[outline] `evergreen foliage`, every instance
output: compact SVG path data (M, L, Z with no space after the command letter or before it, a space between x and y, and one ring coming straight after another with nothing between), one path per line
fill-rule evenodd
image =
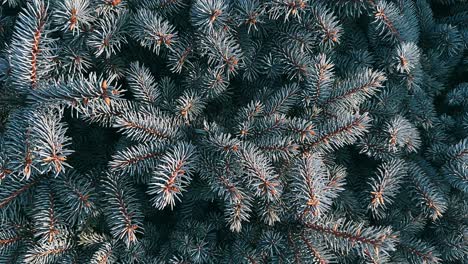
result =
M30 263L43 264L76 263L115 264L236 263L449 263L468 263L468 1L462 0L43 0L3 0L0 9L0 263Z

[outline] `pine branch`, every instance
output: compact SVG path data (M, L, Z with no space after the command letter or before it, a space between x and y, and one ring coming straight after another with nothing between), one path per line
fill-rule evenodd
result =
M112 102L112 100L120 97L123 91L118 86L110 85L106 79L101 76L98 77L95 73L91 73L87 78L79 77L66 82L56 82L47 87L35 90L28 98L34 102L43 103L47 103L52 101L56 103L63 103L74 108L79 111L85 111L88 105L96 101L103 101L108 107Z
M176 107L177 115L181 117L185 122L185 123L189 123L202 113L206 105L205 99L192 90L188 90L180 97L176 101Z
M466 193L468 192L468 175L467 158L464 159L448 161L442 168L442 170L445 176L448 181L452 186L461 190Z
M329 183L328 172L323 163L321 156L312 154L298 161L294 166L293 178L291 185L291 191L295 194L292 202L296 208L297 217L302 221L308 221L308 219L320 218L330 210L333 200L336 196L336 189L328 188Z
M228 16L228 5L222 0L198 0L194 2L191 8L191 21L194 26L204 33L208 34L218 32L225 27L227 22Z
M434 26L430 36L431 42L432 40L432 44L438 54L444 58L455 57L462 53L466 44L465 43L462 33L458 29L458 28L449 24L441 24Z
M240 147L239 152L236 152L244 168L247 175L247 179L249 186L256 197L261 197L266 201L273 202L278 201L282 193L282 185L272 167L269 160L254 146L249 144L245 144Z
M48 8L45 3L40 0L34 0L28 3L26 9L19 15L15 29L11 48L13 56L11 58L11 75L17 90L22 93L26 93L31 89L36 89L40 81L48 75L51 69L52 64L52 55L50 49L51 40L48 36Z
M206 137L203 140L204 146L207 150L208 153L214 153L222 155L224 159L225 158L239 149L241 141L234 137L230 134L227 134L221 131L216 131L215 129L208 127L208 124L205 124L205 130L207 133Z
M399 150L404 150L408 152L415 152L420 148L421 141L418 130L411 124L408 120L401 116L396 116L386 124L385 132L387 135L388 141L387 145L389 150L395 152Z
M161 162L154 174L149 184L148 194L155 195L151 200L156 208L163 209L169 205L173 210L176 200L180 201L182 194L190 183L194 172L196 170L195 165L197 161L197 155L195 147L193 145L182 142L175 145L161 158Z
M90 216L96 214L97 208L97 198L95 194L95 188L90 181L83 175L76 173L70 173L63 178L57 178L53 183L53 189L58 199L62 203L58 205L64 214L63 216L71 225L80 224L85 221Z
M239 123L248 122L252 122L255 118L263 115L265 110L264 109L264 104L258 101L250 101L248 105L240 109L237 114L236 121Z
M127 263L197 263L457 263L466 260L466 194L468 190L467 141L468 116L463 72L468 62L466 57L468 12L463 0L268 0L70 0L46 2L39 0L5 0L0 15L0 263L90 263L94 264Z
M70 78L77 78L74 76L86 75L89 71L92 66L92 58L88 50L81 47L65 47L60 53L60 60L62 64L62 69L58 69L63 73L69 74L73 77Z
M224 74L222 70L219 69L215 70L208 68L207 72L202 76L201 85L202 90L203 88L203 96L205 96L209 99L215 99L223 96L228 88L229 82L228 77Z
M193 44L190 39L184 36L180 36L178 41L173 44L168 57L169 62L172 66L171 71L175 73L180 73L184 69L190 68L194 66L192 60L194 53L194 48Z
M112 98L112 104L107 104L105 100L100 100L88 101L85 106L81 106L77 105L78 109L79 116L86 121L92 124L97 124L103 127L111 127L117 122L117 118L121 116L125 113L138 110L143 109L141 105L133 102L129 100L118 98Z
M20 232L19 228L15 228L15 226L7 224L2 224L0 227L0 261L9 261L11 258L22 244L24 242L25 238Z
M371 189L370 193L371 197L368 207L374 217L381 218L385 216L388 205L392 205L399 191L401 183L403 178L406 174L407 169L405 163L401 160L396 159L386 162L382 163L377 170L376 174L377 176L376 178L372 178L370 183Z
M397 8L393 3L389 3L385 1L377 1L377 3L371 7L375 8L374 9L374 22L376 26L376 30L380 35L386 39L401 41L402 40L400 24L402 19Z
M9 157L9 162L12 173L16 173L20 176L22 176L27 179L37 174L38 170L38 160L34 157L33 143L33 139L31 135L31 129L28 120L31 113L31 109L25 109L27 110L17 112L11 115L10 124L7 131L5 133L5 153L8 153Z
M40 159L40 164L42 173L49 172L54 172L56 176L65 172L65 167L71 167L66 161L68 156L74 152L67 147L71 144L71 138L65 136L66 131L65 124L59 122L63 114L63 109L51 109L46 112L40 112L30 117L30 122L35 124L34 125L31 132L36 155L37 159Z
M147 109L143 109L131 110L116 117L114 127L119 128L119 131L129 138L135 141L143 141L158 140L160 141L178 138L178 128L172 118L164 114L158 109L149 108Z
M456 106L461 106L465 108L466 109L468 109L468 83L462 83L458 85L452 90L447 94L447 100L449 105Z
M297 155L299 146L289 139L275 136L271 137L261 138L252 142L274 162L286 161L291 159Z
M29 178L22 181L18 179L11 178L7 185L6 183L0 187L2 190L0 193L0 209L3 210L8 209L8 207L14 207L13 204L19 202L18 200L22 198L23 196L40 182L41 178Z
M239 133L241 138L247 138L251 139L254 138L258 138L262 136L281 135L283 131L287 131L290 120L283 114L273 114L273 115L255 119L251 122L246 122L239 124Z
M95 251L90 260L90 264L105 264L114 262L118 259L118 255L117 248L114 248L114 247L111 243L107 242L99 246L99 248Z
M140 209L138 202L135 197L135 192L126 179L112 174L108 174L103 181L104 194L106 198L106 204L104 212L108 223L110 227L110 231L113 237L123 241L128 248L131 245L137 243L137 235L143 234L143 215Z
M275 93L264 103L265 107L265 116L270 116L274 114L287 114L287 113L297 101L297 96L299 92L299 87L297 83L292 83L291 85L287 85L281 88Z
M323 264L334 263L336 262L336 257L332 254L330 250L329 250L317 243L312 243L313 240L307 237L302 233L303 234L300 234L298 238L299 242L304 249L303 250L303 251L304 258L315 263Z
M462 161L466 159L468 156L468 138L464 138L454 145L449 148L446 154L446 161L454 160L458 161Z
M274 20L280 19L279 18L284 16L284 21L288 21L291 16L294 19L301 20L302 15L306 12L306 9L308 5L308 1L300 0L273 0L268 5L269 9L268 10L269 17Z
M347 17L355 18L360 16L361 14L365 13L369 6L374 6L376 1L372 0L337 0L335 1L334 2L335 6L334 7L338 12L338 14L341 14ZM328 1L324 0L322 2L329 3Z
M34 202L33 220L35 228L34 236L39 239L40 243L47 244L54 243L58 239L63 236L63 225L62 218L60 214L57 210L57 199L56 194L52 192L48 183L44 183L36 188L35 203Z
M288 128L287 126L286 130L290 135L295 142L306 142L314 138L315 134L316 136L315 125L312 121L307 120L298 118L294 118L289 121Z
M306 81L306 87L303 93L303 101L307 106L309 105L322 104L325 99L330 97L330 93L332 92L332 88L334 77L334 66L325 54L320 54L314 58L313 67L312 66L310 74Z
M57 242L33 245L28 249L24 257L24 263L39 264L57 263L59 261L68 254L72 246L70 242L66 241L57 241Z
M302 81L310 77L311 71L311 66L313 65L312 58L308 54L304 54L297 48L292 50L286 47L284 47L278 51L281 55L281 59L282 69L287 76L289 80L295 80Z
M151 49L154 53L159 54L161 46L171 49L172 44L178 41L177 33L172 25L157 14L146 9L140 9L137 13L133 15L132 20L130 27L132 37L138 41L142 47Z
M378 90L378 89L383 87L383 83L386 79L383 73L374 71L368 69L359 73L351 79L347 79L343 81L336 84L336 88L331 91L330 97L326 99L322 105L329 107L338 107L347 109L351 109L354 107L359 107L361 103L375 94Z
M234 9L235 15L239 25L247 25L249 34L252 29L258 30L258 25L264 23L263 17L265 9L259 1L240 0L236 4Z
M370 119L366 113L362 115L348 116L341 117L324 124L321 128L320 133L311 142L304 145L303 151L308 152L312 150L319 150L328 151L336 149L348 144L352 144L366 132L369 126Z
M53 16L54 22L60 26L64 32L70 31L74 34L80 34L80 32L86 31L91 25L94 19L90 5L90 2L87 0L66 0L66 1L58 3L57 9Z
M130 90L137 100L140 101L154 104L158 100L160 96L160 92L158 88L155 80L149 69L143 65L140 65L139 62L134 62L130 64L130 68L126 77L129 84Z
M268 230L263 232L259 239L259 250L261 254L269 257L274 259L278 259L285 260L285 240L282 234L276 231L272 230Z
M397 72L411 74L415 68L419 67L420 51L418 47L413 43L403 43L398 46L396 53L395 61L395 67Z
M278 31L278 42L279 44L283 43L284 48L287 49L296 50L302 53L308 53L312 54L316 49L318 45L318 38L316 33L309 24L314 24L314 21L302 21L302 23L296 23L280 24ZM269 47L266 44L265 47Z
M409 260L413 263L425 263L432 264L441 263L440 254L436 251L434 247L427 243L415 238L411 238L403 237L398 247L402 248L404 253L403 255Z
M120 51L122 44L125 44L127 42L125 34L126 28L125 30L126 21L128 18L128 13L123 11L121 12L109 13L102 19L98 20L96 29L93 32L89 37L87 43L94 51L94 55L97 57L104 55L105 58L108 59L114 54Z
M446 199L441 191L430 179L424 170L420 166L420 165L414 162L409 163L409 168L408 172L414 184L415 198L414 198L418 203L424 213L434 221L441 217L447 208L447 203Z
M362 223L357 225L342 220L330 221L330 219L325 219L318 222L310 222L305 224L309 232L322 238L333 248L335 248L344 252L348 252L352 249L362 256L364 257L369 254L371 256L378 259L390 254L391 252L395 250L396 238L390 227L364 227Z
M155 168L158 163L159 159L164 155L167 145L163 143L155 142L144 142L127 148L119 151L112 156L112 161L109 162L110 171L117 172L122 175L141 175L149 173Z
M227 33L221 33L223 34L209 35L202 38L201 41L203 52L203 54L207 56L208 60L208 64L216 69L222 70L229 78L232 76L236 75L240 65L243 61L243 53L240 46L235 38Z
M242 222L245 222L249 220L252 206L252 198L245 192L243 187L237 179L238 175L236 175L240 169L237 165L236 162L227 157L223 159L219 160L217 156L207 153L202 157L203 169L200 170L201 176L209 182L212 190L224 201L225 207L224 215L231 231L240 232L242 227ZM227 148L224 147L220 149L233 149L227 145ZM238 151L234 149L231 151Z
M317 4L312 10L313 19L308 17L304 18L304 26L309 29L317 32L320 40L319 45L324 49L329 49L340 43L340 39L342 34L343 29L338 20L336 16L331 11L324 7ZM310 29L310 24L308 23L310 20L314 20L315 27Z

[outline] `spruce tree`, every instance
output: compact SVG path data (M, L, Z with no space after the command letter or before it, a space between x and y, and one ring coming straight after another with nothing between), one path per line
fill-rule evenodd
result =
M0 9L0 264L33 263L37 264L108 263L137 264L216 263L409 263L468 263L468 1L462 0L3 0Z

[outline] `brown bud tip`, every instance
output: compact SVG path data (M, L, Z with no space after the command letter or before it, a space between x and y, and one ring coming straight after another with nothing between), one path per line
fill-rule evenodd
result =
M219 17L222 13L222 11L218 9L217 9L213 11L211 16L209 20L210 20L211 24L212 23L217 19L218 15Z
M104 90L108 88L108 85L106 80L104 80L101 85L101 88Z
M106 104L106 105L110 106L111 100L109 97L105 97L104 100Z
M121 2L121 0L112 0L111 3L112 6L116 6L120 4Z

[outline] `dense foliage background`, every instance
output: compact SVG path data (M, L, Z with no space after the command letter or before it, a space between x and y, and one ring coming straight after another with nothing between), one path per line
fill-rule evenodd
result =
M43 0L3 0L0 15L0 263L321 263L467 263L468 121L468 1L462 0Z

